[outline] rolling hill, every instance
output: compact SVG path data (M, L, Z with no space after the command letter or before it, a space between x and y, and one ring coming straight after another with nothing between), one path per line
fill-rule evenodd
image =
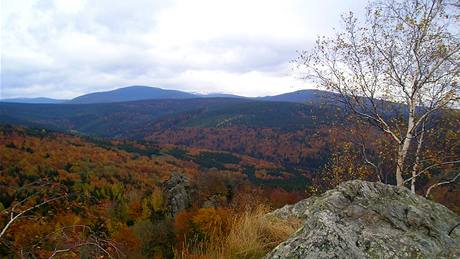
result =
M313 89L305 89L278 95L262 97L256 99L267 101L291 102L298 103L316 104L325 103L332 103L330 102L338 103L334 101L337 96L333 93L326 91L317 90Z
M26 249L42 256L36 258L48 258L57 246L61 246L63 242L80 243L84 240L90 240L92 234L117 241L117 249L123 250L123 258L151 258L155 256L138 257L142 247L141 238L159 241L155 248L172 253L177 240L174 230L185 231L176 225L170 204L179 199L185 204L181 212L190 213L211 203L221 208L235 208L240 202L241 197L254 197L256 189L260 200L271 206L279 206L289 201L294 202L305 196L303 189L309 182L308 175L276 166L272 163L236 154L197 149L188 149L137 142L104 141L40 129L0 125L0 152L1 156L0 185L0 206L3 212L12 209L23 211L23 207L38 206L18 221L14 222L2 238L0 244L0 254L2 258L20 249ZM186 179L187 190L181 197L170 191L186 184L172 181L177 174ZM153 233L152 238L146 238L144 233ZM157 228L149 227L152 220ZM167 240L163 230L168 231ZM58 239L53 238L57 232ZM23 206L18 209L18 203ZM265 197L274 197L269 200Z
M273 128L291 130L314 127L320 124L329 124L336 114L336 107L332 106L322 107L315 105L281 102L267 102L248 99L228 98L197 98L178 100L171 99L165 100L150 100L116 103L80 104L34 104L0 103L0 123L6 123L45 127L53 129L76 132L86 135L123 138L143 138L154 131L187 127L210 128L224 128L234 126L252 128Z
M44 97L38 97L36 98L16 98L0 99L0 102L17 103L28 103L47 104L55 104L64 103L70 100L60 99L56 99Z
M121 102L141 100L154 99L178 99L195 98L196 95L180 91L172 90L168 90L159 88L144 86L130 86L126 87L117 89L111 91L91 93L77 97L69 101L68 103L78 104L97 103L106 103Z
M240 153L269 160L294 168L301 166L305 169L315 170L328 158L322 154L326 141L318 142L317 138L313 136L319 131L344 123L342 114L335 105L326 106L285 102L263 101L241 98L197 98L193 99L184 99L150 100L116 103L82 104L32 104L0 103L0 123L17 124L71 132L82 135L122 139L147 140L162 144L170 144Z
M47 97L29 98L20 98L2 99L0 102L19 103L52 104L59 104L63 103L74 104L112 103L117 102L123 102L145 100L180 99L207 98L227 98L250 99L264 101L269 101L288 102L314 104L325 103L337 103L331 98L336 96L330 92L310 89L297 91L278 95L261 97L246 97L232 94L220 93L201 94L197 93L192 93L175 90L169 90L155 87L145 86L128 86L109 91L97 92L82 95L70 100L46 98Z
M297 91L278 95L252 98L230 94L220 93L202 94L198 94L175 90L169 90L147 86L130 86L108 91L91 93L77 97L67 102L73 104L105 103L122 102L144 100L177 99L208 98L243 98L264 101L288 102L301 103L318 104L322 102L330 103L334 96L331 92L310 89Z

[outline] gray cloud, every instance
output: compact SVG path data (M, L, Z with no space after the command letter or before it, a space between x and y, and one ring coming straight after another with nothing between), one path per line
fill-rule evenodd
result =
M1 15L2 29L1 72L1 87L0 98L48 96L58 98L69 98L92 91L108 90L127 85L138 84L201 92L225 92L246 95L264 95L284 92L309 87L306 83L292 76L288 62L296 56L296 51L310 46L317 34L330 34L332 27L337 27L340 13L351 9L357 11L363 8L365 0L353 1L327 0L319 1L303 1L299 0L281 1L260 0L248 1L239 0L231 1L200 0L196 1L164 1L138 0L122 1L100 0L96 1L86 0L17 0L2 2Z

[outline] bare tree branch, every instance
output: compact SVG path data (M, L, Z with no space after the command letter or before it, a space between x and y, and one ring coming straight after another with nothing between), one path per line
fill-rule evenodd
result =
M456 160L454 161L450 161L434 164L431 165L418 172L415 176L416 177L417 177L433 168L445 165L454 164L460 163L460 160ZM405 183L410 181L412 180L414 176L405 180Z
M460 173L458 173L455 177L447 181L440 182L432 185L428 188L426 192L425 197L429 197L430 194L433 189L443 185L449 184L455 182L460 175Z
M16 214L15 209L16 209L16 205L12 207L10 212L9 215L9 219L5 225L0 232L0 238L5 234L8 229L14 222L25 214L33 210L43 206L46 204L65 198L68 195L64 195L56 197L44 201L33 206L27 208L21 211Z

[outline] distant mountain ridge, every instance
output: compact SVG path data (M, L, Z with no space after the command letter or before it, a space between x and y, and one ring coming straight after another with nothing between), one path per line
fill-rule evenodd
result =
M192 93L176 90L171 90L147 86L128 86L108 91L96 92L82 95L70 100L61 100L43 97L35 98L20 98L2 99L0 102L19 103L55 104L83 104L106 103L127 102L131 101L150 100L175 99L209 98L226 98L249 99L265 101L292 102L297 103L317 103L325 101L324 97L330 97L334 94L330 92L310 89L303 90L271 96L259 97L247 97L230 94L221 93L201 94Z
M211 93L207 94L197 94L198 97L209 98L242 98L248 98L250 97L246 97L232 94L218 93Z
M257 98L258 100L271 101L285 102L304 103L316 104L321 102L325 102L325 101L329 102L335 98L337 95L331 92L313 89L305 89L278 95L262 97Z
M39 104L59 104L64 103L69 101L70 100L60 99L56 99L44 97L38 97L34 98L14 98L0 99L0 102L17 103L27 103L34 104L32 103Z
M77 104L102 103L122 102L143 100L154 99L183 99L196 98L196 95L180 91L174 90L168 90L159 88L144 86L128 86L130 87L119 88L111 91L91 93L77 97L69 101L68 103Z

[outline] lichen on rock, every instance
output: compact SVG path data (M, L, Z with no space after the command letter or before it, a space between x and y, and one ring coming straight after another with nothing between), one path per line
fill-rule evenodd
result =
M164 191L166 196L167 204L167 209L170 214L174 216L179 212L190 207L191 203L190 190L190 182L188 178L185 174L173 172L168 180L164 184Z
M355 180L343 183L336 188L318 196L309 198L292 205L288 205L269 214L266 216L283 218L294 217L303 220L302 227L287 240L279 245L265 257L268 258L460 258L460 227L453 229L460 221L460 217L442 205L428 200L411 192L405 188L378 183Z

